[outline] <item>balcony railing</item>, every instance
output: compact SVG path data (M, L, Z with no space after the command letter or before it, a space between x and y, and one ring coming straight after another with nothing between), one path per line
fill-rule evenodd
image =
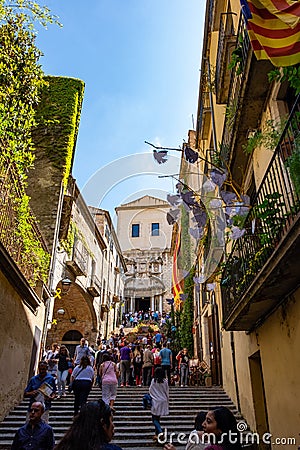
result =
M230 12L226 13L222 13L220 19L219 31L218 48L216 62L215 78L216 94L216 102L222 104L227 103L227 99L229 90L230 78L230 70L228 67L230 62L231 54L236 45L237 40L237 36L234 29L232 17L235 13Z
M96 297L100 296L101 290L101 285L100 281L96 275L92 275L91 279L87 288L88 292L94 297Z
M0 176L0 241L23 275L31 286L35 286L38 279L42 279L45 283L47 281L50 259L46 244L39 231L38 227L27 203L25 190L21 182L18 178L12 166L1 167Z
M87 275L87 269L88 255L87 251L83 246L80 250L77 243L75 243L72 256L70 260L66 261L66 265L71 269L73 273L77 276Z
M231 149L234 135L235 125L240 109L241 95L244 77L244 71L248 57L250 46L250 42L243 15L241 15L237 35L237 40L236 40L239 51L239 55L240 61L231 69L230 82L227 103L227 111L223 131L221 144L220 157L224 162L228 162L229 158L229 150Z
M295 173L290 158L300 156L300 104L298 97L258 190L251 210L246 219L245 227L247 231L245 235L236 241L234 245L223 272L221 281L224 325L229 329L251 329L278 305L278 301L284 298L295 289L299 282L300 272L296 254L299 249L296 244L299 237L300 188L300 174Z
M211 112L210 101L209 92L207 91L203 91L201 97L201 101L199 109L199 114L200 134L200 138L203 139L208 139L211 116Z

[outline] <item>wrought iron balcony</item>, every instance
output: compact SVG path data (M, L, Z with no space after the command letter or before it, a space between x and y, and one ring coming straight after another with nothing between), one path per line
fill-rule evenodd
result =
M236 13L230 12L226 13L222 13L220 19L219 32L218 47L216 63L215 79L216 95L216 102L222 104L227 103L230 81L230 72L229 65L231 58L232 51L236 48L237 44L237 36L234 29L232 17Z
M217 83L217 101L221 101L227 95L226 101L227 105L226 119L224 125L222 138L221 151L220 155L223 161L228 162L229 158L229 149L231 148L234 136L235 126L240 110L240 106L242 99L241 94L246 75L245 70L250 48L250 42L245 22L241 14L237 35L235 38L236 46L234 50L231 45L227 50L233 50L237 53L237 60L236 64L231 70L229 87L227 91L227 84L219 85ZM222 48L225 44L225 32L220 29L220 33L218 47L217 64L220 67L216 69L216 76L220 78L219 82L223 81L222 80L221 64L229 54L224 53L225 49ZM225 88L225 93L221 91ZM221 18L221 25L222 23L222 16ZM224 35L222 37L221 31Z
M206 92L202 92L201 99L201 101L199 109L199 114L200 134L200 138L203 139L208 139L209 135L211 118L211 111L209 93L208 91L204 91Z
M300 158L300 109L298 97L257 193L251 210L246 219L245 227L247 231L245 235L236 241L223 271L221 283L224 327L228 330L252 330L265 320L279 304L299 286L300 274L299 256L300 240L300 173L297 169Z
M101 292L101 285L100 281L96 275L92 275L91 279L90 280L89 285L87 288L88 292L94 297L99 297Z
M73 248L73 252L72 256L70 260L66 261L66 265L71 269L75 276L78 276L87 275L87 267L88 255L87 251L83 246L81 251L80 249L79 251L78 245L75 244Z
M31 214L30 208L27 204L27 197L22 183L16 174L14 168L11 164L0 168L0 241L5 250L16 265L29 284L34 288L40 279L46 282L48 275L50 257L45 243L36 223L35 219Z

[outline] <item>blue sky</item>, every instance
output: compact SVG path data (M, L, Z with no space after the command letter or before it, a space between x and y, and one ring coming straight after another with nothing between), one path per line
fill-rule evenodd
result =
M113 211L114 207L147 193L162 197L174 187L171 179L159 179L157 175L161 172L165 174L178 172L178 153L174 152L170 161L162 169L147 153L153 154L151 148L144 144L145 140L163 146L179 148L187 137L188 130L193 128L192 114L196 117L205 6L205 0L47 0L46 5L60 18L63 28L52 25L46 30L39 30L37 44L44 54L41 63L46 74L68 76L82 79L85 83L85 93L73 170L74 175L87 203ZM103 194L96 193L106 176L105 185L109 185L109 180L119 171L115 180ZM124 161L134 166L133 174L127 169Z

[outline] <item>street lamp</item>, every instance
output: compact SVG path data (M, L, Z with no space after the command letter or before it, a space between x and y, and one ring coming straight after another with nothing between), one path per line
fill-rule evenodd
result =
M72 283L72 280L67 277L65 277L65 278L61 280L62 290L62 294L65 295L69 292L70 287Z

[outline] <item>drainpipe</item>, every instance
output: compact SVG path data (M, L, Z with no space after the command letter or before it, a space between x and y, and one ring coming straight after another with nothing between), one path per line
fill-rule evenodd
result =
M241 411L240 402L239 389L238 385L238 381L236 365L236 358L235 347L234 334L232 331L230 332L231 346L232 360L233 364L234 378L236 394L237 404L238 410Z
M59 234L61 217L62 210L64 197L64 187L62 183L61 184L58 205L56 219L52 249L50 263L49 274L48 278L47 287L51 296L54 288L53 284L56 262L56 255L58 243ZM40 360L42 356L42 353L45 349L48 331L48 323L50 314L51 304L53 298L52 296L47 298L45 302L45 311L43 327L41 340L40 351Z

